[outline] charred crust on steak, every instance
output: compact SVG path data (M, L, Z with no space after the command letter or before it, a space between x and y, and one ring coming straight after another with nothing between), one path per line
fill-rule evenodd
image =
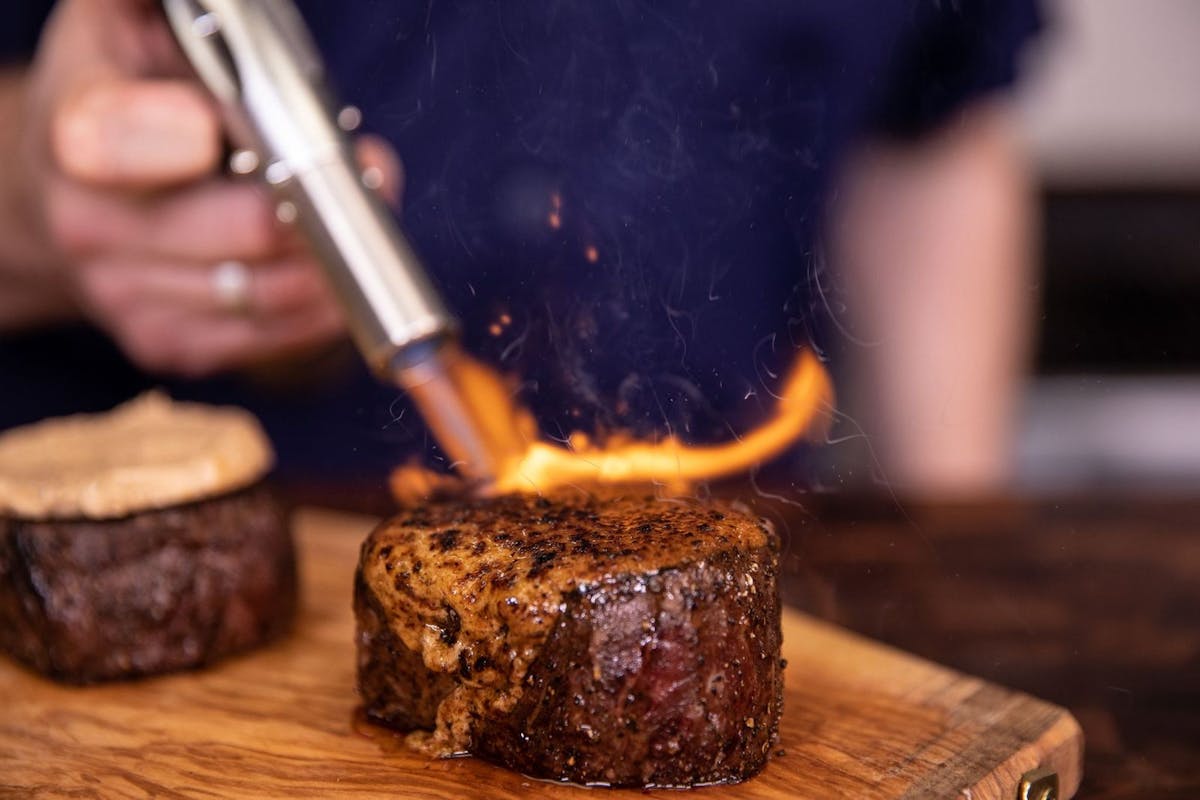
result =
M66 682L85 683L142 676L205 665L275 638L290 627L296 604L295 558L290 532L283 513L266 487L257 486L201 501L109 519L28 520L0 516L0 648L40 673Z
M437 756L467 752L536 777L580 783L625 786L680 786L739 781L760 771L775 745L782 702L780 607L776 583L778 542L769 525L733 509L628 494L598 498L577 494L543 498L512 497L428 507L382 523L363 544L355 586L359 688L368 718L411 733L410 741Z

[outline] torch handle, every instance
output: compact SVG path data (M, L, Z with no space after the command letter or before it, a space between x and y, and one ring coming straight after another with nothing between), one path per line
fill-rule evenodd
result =
M347 326L366 361L380 376L392 378L397 355L415 343L452 337L457 329L414 250L377 194L364 185L348 133L357 125L358 115L352 107L339 111L325 80L322 62L300 15L289 0L163 0L166 16L175 35L199 76L220 103L227 131L239 150L230 163L235 172L260 174L276 195L279 219L300 226L325 269L346 314Z
M405 388L441 445L465 476L483 485L495 478L497 459L454 374L459 359L456 321L447 311L414 250L377 194L364 184L348 133L357 126L359 114L351 106L339 110L326 83L323 64L299 13L290 0L162 0L169 24L197 73L221 105L227 132L239 149L231 160L231 170L244 174L259 173L276 195L279 219L300 225L325 269L346 314L347 325L366 362L382 378Z

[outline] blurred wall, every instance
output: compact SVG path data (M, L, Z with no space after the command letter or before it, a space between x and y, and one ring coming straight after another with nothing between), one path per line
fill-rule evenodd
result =
M1049 29L1030 56L1017 103L1023 132L1030 147L1042 190L1043 264L1041 328L1038 335L1038 378L1029 386L1018 443L1020 485L1032 490L1139 486L1193 490L1200 482L1200 209L1200 0L1045 0Z
M1121 187L1200 185L1200 2L1196 0L1044 0L1050 30L1031 56L1020 101L1023 126L1045 183L1058 187L1116 186Z

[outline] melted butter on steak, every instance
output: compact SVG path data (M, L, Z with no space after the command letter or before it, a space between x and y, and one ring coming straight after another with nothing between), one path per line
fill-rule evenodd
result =
M745 658L772 659L771 674L778 685L778 602L774 585L775 538L762 521L731 509L637 495L599 499L575 495L546 499L514 496L407 511L379 526L363 545L359 574L360 686L374 627L385 627L438 678L411 691L431 693L426 712L436 707L435 720L422 719L422 712L405 711L402 727L434 729L410 735L410 742L433 754L446 755L480 748L472 738L482 720L497 720L514 711L535 676L527 674L560 620L572 597L586 603L574 612L590 618L588 651L597 656L581 679L594 685L625 686L639 667L639 643L604 642L605 637L628 636L629 620L604 618L646 612L637 622L641 645L660 646L651 629L662 620L696 617L694 597L733 595L716 614L722 630L768 631L762 648ZM666 698L694 667L695 654L685 653L661 691ZM732 618L730 609L765 609L760 619ZM774 721L747 719L738 726L770 725L770 734L760 738L769 745L774 739ZM770 715L778 716L777 686L759 692L771 702ZM655 597L655 612L638 606L637 593ZM722 673L715 673L704 691L717 697ZM618 587L627 603L598 590L607 585ZM668 655L679 645L664 639L660 644ZM554 777L576 779L569 768ZM773 594L769 599L752 597L759 591Z

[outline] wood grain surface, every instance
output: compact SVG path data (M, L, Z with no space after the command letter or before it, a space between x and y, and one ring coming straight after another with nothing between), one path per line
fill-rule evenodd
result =
M124 684L84 688L61 687L0 659L0 797L207 798L213 797L500 798L600 796L679 797L677 792L601 791L537 782L472 759L430 761L403 748L392 734L359 721L354 692L351 581L359 543L373 523L369 518L307 510L296 517L304 596L296 631L283 642L204 671ZM1059 771L1062 797L1071 797L1079 783L1082 741L1075 719L1058 707L928 663L787 609L784 618L784 656L788 661L781 754L758 777L742 785L696 790L697 796L717 798L1015 798L1019 775L1041 764Z
M938 663L1041 697L1068 708L1080 723L1087 743L1080 796L1093 800L1197 800L1200 796L1200 511L1198 496L1141 490L1066 496L982 498L968 502L898 502L892 497L826 496L804 508L756 509L774 518L784 534L783 600L814 615Z

